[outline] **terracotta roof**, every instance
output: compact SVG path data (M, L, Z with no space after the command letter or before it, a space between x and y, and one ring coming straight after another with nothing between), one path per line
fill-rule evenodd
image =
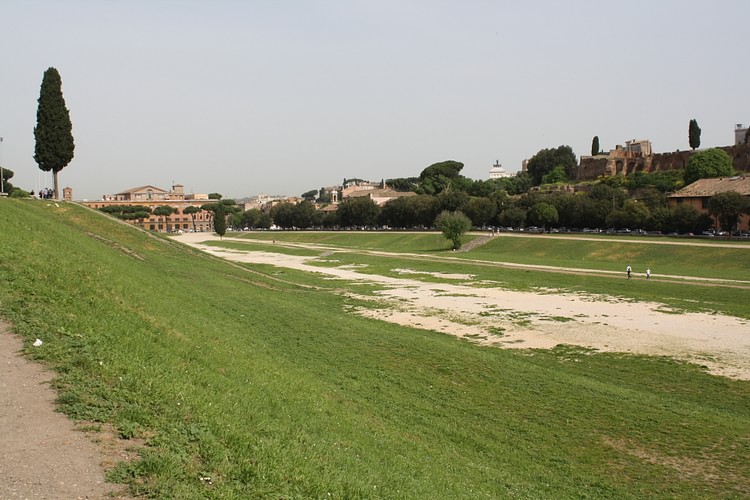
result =
M750 174L732 177L710 178L700 179L668 196L672 198L705 197L709 197L722 192L734 191L744 195L750 196Z

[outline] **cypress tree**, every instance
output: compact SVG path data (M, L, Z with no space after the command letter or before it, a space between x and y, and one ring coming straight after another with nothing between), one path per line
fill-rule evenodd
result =
M591 155L594 156L598 155L600 151L600 147L599 140L598 136L594 136L592 142L591 151Z
M221 204L217 204L215 211L213 223L214 227L214 231L222 238L226 232L227 225L226 222L226 216L224 206Z
M700 140L701 130L696 120L692 118L689 123L689 146L694 150L700 147Z
M54 187L54 196L57 200L59 194L58 183L58 172L68 165L73 158L75 145L72 134L72 125L62 92L60 75L55 68L51 67L45 71L42 82L38 101L37 122L34 132L36 142L34 159L42 171L53 171Z

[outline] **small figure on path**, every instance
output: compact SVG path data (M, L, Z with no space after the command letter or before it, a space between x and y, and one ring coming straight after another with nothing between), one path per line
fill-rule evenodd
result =
M647 268L646 273L646 278L647 280L650 279L651 272L650 268Z
M632 269L630 265L627 265L626 269L627 275L627 279L631 279L631 275Z

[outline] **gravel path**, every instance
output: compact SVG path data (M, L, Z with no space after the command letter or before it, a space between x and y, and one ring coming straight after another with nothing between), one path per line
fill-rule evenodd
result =
M76 431L74 423L64 415L55 411L55 391L48 386L54 375L22 355L22 340L11 332L9 325L0 322L0 450L0 499L87 499L128 498L118 495L123 490L118 486L105 483L105 474L103 465L108 459L107 453L84 432Z

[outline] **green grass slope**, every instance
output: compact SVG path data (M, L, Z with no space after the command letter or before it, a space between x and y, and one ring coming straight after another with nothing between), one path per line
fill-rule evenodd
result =
M695 367L660 358L593 354L562 347L553 351L519 352L480 347L446 336L347 315L347 299L327 282L306 276L304 287L288 272L284 280L230 264L136 230L72 204L0 199L0 312L29 342L41 337L45 345L28 350L56 371L60 407L74 418L113 423L124 438L139 436L148 440L138 461L121 464L110 472L110 479L129 483L133 493L158 498L545 498L742 497L750 488L750 384L706 375Z

